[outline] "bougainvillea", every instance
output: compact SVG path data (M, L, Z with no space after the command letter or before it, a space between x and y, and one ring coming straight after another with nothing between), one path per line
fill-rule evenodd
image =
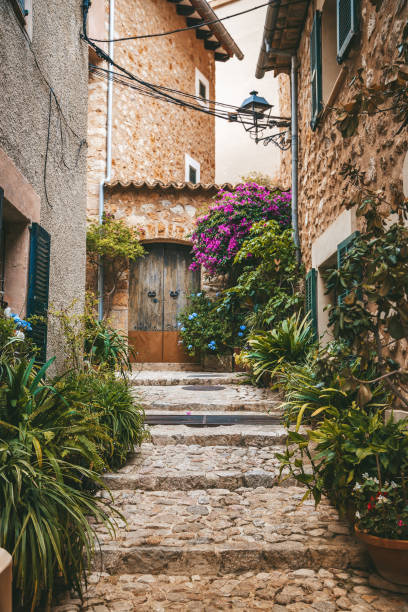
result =
M263 186L253 182L237 185L233 192L220 190L214 203L207 214L197 219L196 224L196 229L192 235L194 260L190 267L195 270L201 264L210 275L227 272L233 262L235 256L247 237L254 223L262 221L275 220L283 230L290 226L291 212L291 192L282 192L278 189L270 190ZM252 254L248 253L249 259Z

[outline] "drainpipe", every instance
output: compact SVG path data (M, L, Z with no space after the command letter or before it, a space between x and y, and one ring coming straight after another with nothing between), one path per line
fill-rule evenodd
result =
M298 222L298 101L297 97L298 81L298 77L297 73L298 63L296 55L292 55L291 58L291 142L292 164L291 172L292 176L292 220L293 234L296 253L296 260L299 265L301 261L301 257Z
M107 96L107 124L106 147L106 173L104 178L99 185L99 214L98 216L99 224L102 224L104 211L104 185L111 180L112 160L112 114L113 92L113 82L111 66L109 63L108 87ZM104 312L104 301L103 297L104 287L104 277L103 260L99 257L98 274L98 320L102 321ZM110 0L109 5L109 40L111 41L114 37L114 22L115 0ZM114 50L114 42L109 42L108 54L113 60Z

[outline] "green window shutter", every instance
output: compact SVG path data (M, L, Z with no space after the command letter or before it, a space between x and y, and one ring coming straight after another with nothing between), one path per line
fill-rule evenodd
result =
M322 85L322 58L321 35L321 12L316 10L315 14L310 39L311 82L311 126L312 130L315 130L317 125L318 119L323 106Z
M343 241L337 246L337 267L340 268L344 262L348 252L352 249L355 239L360 235L360 231L356 231ZM346 289L342 294L338 296L338 303L340 306L343 302L345 296L350 292Z
M27 308L27 318L34 315L47 317L49 288L50 252L50 243L51 241L49 233L37 223L33 223L31 229L30 244L29 274ZM46 322L34 322L32 325L33 329L31 336L33 340L40 350L38 361L45 362L46 358L47 334L47 326Z
M309 314L311 323L315 338L317 339L318 335L317 307L317 270L313 268L306 274L305 285L305 311Z
M337 62L340 64L345 58L350 46L351 42L358 30L357 4L358 0L337 0Z

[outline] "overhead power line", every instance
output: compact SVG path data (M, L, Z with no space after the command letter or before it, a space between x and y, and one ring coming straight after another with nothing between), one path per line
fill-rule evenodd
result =
M238 16L243 15L276 3L279 1L277 0L269 0L269 1L255 7L223 17L193 25L188 27L180 28L165 32L139 35L133 35L121 38L107 39L100 39L90 38L91 41L105 43L114 42L112 43L118 42L159 37L165 36L196 29L224 21ZM303 2L305 0L298 0Z

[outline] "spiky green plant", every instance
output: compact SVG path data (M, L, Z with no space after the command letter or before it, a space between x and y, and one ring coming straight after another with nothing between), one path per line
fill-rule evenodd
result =
M243 356L249 363L252 367L255 376L257 380L266 374L272 376L278 372L285 364L298 364L304 362L308 354L314 346L314 339L313 332L310 325L310 321L308 316L301 318L300 312L280 322L273 330L256 332L251 335L248 340L249 348L245 351Z
M108 439L100 438L98 451L108 467L115 469L121 466L126 460L127 455L149 435L144 425L144 410L133 398L126 380L119 378L112 372L89 372L87 373L72 373L65 381L65 388L61 391L67 399L78 409L96 418L99 425L106 431Z
M103 366L113 371L117 369L123 374L127 370L131 369L131 365L129 355L133 353L133 349L128 344L127 336L114 328L104 321L98 321L88 317L86 324L85 343L84 349L85 353L85 357L93 367L98 366Z
M62 460L46 449L42 458L33 452L31 441L18 431L16 437L7 441L0 438L0 545L13 555L14 607L20 611L48 610L58 581L67 588L73 588L80 593L97 542L96 535L92 522L102 522L112 531L111 513L106 501L80 489L83 478L100 487L102 483L95 472Z

